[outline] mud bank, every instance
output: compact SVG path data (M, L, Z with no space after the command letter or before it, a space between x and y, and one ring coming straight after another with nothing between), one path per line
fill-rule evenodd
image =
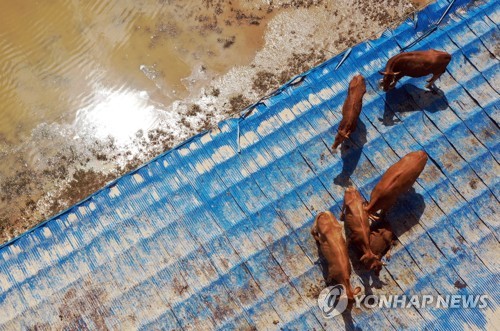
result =
M389 0L383 1L332 1L312 0L264 1L256 2L215 0L192 3L162 0L143 7L126 10L117 5L107 15L82 10L76 30L90 32L98 38L83 48L61 32L59 39L52 36L51 63L43 63L44 70L37 75L27 74L44 57L40 54L30 57L28 48L12 62L0 62L1 67L9 68L0 78L7 88L1 89L0 154L3 166L0 170L0 242L7 241L47 218L79 201L115 178L199 132L214 126L221 120L234 115L263 95L275 89L295 75L307 70L362 40L375 37L387 27L397 24L426 1ZM58 71L56 64L64 52L75 53L75 62ZM94 48L109 49L104 61L91 63L84 58L100 58L101 53L85 53ZM15 37L10 38L11 45L34 41ZM125 29L127 33L106 33L107 29ZM0 50L6 54L8 47L0 43ZM24 108L12 111L21 100Z

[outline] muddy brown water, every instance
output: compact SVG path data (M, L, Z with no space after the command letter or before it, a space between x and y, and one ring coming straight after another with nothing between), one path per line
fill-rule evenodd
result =
M270 1L219 0L95 1L57 0L49 1L19 0L0 2L0 182L0 243L10 239L54 214L87 196L113 179L196 133L233 114L293 76L323 61L349 46L373 35L391 24L395 24L427 1L386 0L382 1L347 1L296 0Z

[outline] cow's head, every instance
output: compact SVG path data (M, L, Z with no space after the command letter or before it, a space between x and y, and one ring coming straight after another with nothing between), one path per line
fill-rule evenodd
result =
M381 257L372 253L371 253L363 255L360 259L360 261L366 265L364 266L367 266L369 270L373 270L376 276L377 275L378 276L384 264L380 261Z
M364 198L363 198L359 192L354 186L350 186L345 190L344 195L344 207L349 213L353 213L353 210L357 209L358 203L360 204L364 204L365 202ZM363 212L365 212L364 209Z
M380 272L381 271L383 266L385 266L385 264L379 260L376 260L372 262L369 268L371 270L373 270L376 276L379 276Z
M384 76L382 80L382 81L381 85L384 91L388 91L394 88L396 84L397 80L397 75L398 75L402 72L396 72L380 71L379 73Z

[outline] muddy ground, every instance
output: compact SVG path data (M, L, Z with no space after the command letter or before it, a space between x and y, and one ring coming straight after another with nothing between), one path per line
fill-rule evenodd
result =
M138 130L127 145L122 145L112 136L102 138L80 132L64 121L41 123L34 128L29 136L18 141L0 131L0 157L5 163L0 175L0 242L5 242L84 198L114 179L181 142L193 134L214 126L220 121L237 113L260 97L275 89L295 75L303 72L361 41L375 37L387 27L396 25L417 8L424 6L427 1L385 0L340 0L336 1L302 0L265 1L250 3L242 1L204 0L201 6L192 8L193 28L202 37L213 41L217 53L213 57L223 57L232 50L245 49L245 41L240 39L237 31L246 27L259 27L254 45L259 47L245 63L237 63L227 69L201 65L191 68L191 75L182 79L183 93L174 94L170 103L163 103L156 121L146 130ZM178 28L160 15L154 23L135 26L139 38L144 38L146 47L155 48L179 33ZM145 76L161 88L167 72L153 65L140 68ZM162 6L179 5L176 1L160 0Z

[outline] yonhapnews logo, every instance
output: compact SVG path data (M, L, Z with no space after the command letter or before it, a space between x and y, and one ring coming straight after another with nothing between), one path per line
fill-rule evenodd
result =
M318 305L322 312L323 317L329 319L341 314L345 311L348 303L348 299L346 293L345 287L339 283L338 285L326 287L326 288L322 290L318 297Z
M357 308L371 309L378 308L394 309L409 308L458 309L482 309L487 307L489 299L488 295L474 295L470 294L464 295L455 294L451 295L438 295L436 296L430 295L363 295L355 296L353 306ZM318 304L323 316L328 319L332 318L343 313L349 304L344 285L338 285L326 287L318 296Z

